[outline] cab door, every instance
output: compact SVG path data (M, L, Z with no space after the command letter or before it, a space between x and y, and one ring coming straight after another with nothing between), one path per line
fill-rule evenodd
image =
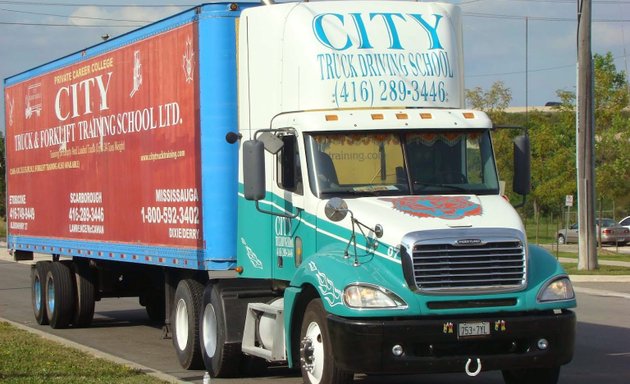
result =
M304 210L304 173L306 169L301 165L300 148L297 135L293 134L288 134L281 137L284 144L276 156L272 189L273 193L273 200L274 223L272 233L272 247L273 269L272 278L279 280L290 281L302 260L304 247L314 247L314 226L311 222L313 218Z

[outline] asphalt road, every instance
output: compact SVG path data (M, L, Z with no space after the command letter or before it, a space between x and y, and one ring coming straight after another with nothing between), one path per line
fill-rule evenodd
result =
M4 254L0 259L0 317L22 326L67 342L74 346L80 346L108 358L132 362L145 371L170 380L201 383L204 371L185 371L180 368L170 341L162 339L162 328L150 323L143 307L138 304L137 299L104 299L96 304L96 312L93 324L90 328L57 330L36 324L31 307L29 265L25 263L13 263ZM625 384L630 382L630 283L598 282L576 282L578 294L578 327L574 361L562 369L560 383L583 384L599 383L614 384ZM367 384L383 383L402 384L422 382L428 384L498 384L503 382L499 372L483 372L474 379L462 374L408 376L355 376L355 382ZM248 379L213 379L211 383L301 383L300 375L281 367L268 370L267 376Z

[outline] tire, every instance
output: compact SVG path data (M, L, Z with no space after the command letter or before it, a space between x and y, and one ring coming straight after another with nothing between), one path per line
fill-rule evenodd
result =
M226 343L227 333L226 315L223 309L223 305L218 287L213 284L208 284L204 291L202 308L199 328L200 330L200 343L205 369L209 372L212 377L235 377L239 375L239 367L241 363L242 356L240 343Z
M50 261L38 261L31 269L31 280L32 302L35 318L38 324L43 325L49 325L49 320L46 308L46 293L45 284L47 272L50 268Z
M564 236L562 235L558 235L558 244L564 245L565 243L566 245L566 240Z
M203 367L203 360L201 354L199 338L199 316L203 291L203 285L194 279L183 279L179 283L176 289L171 317L172 330L173 334L172 340L181 366L185 369L199 369Z
M321 299L314 299L307 305L302 323L300 335L300 359L302 376L305 384L344 384L352 382L353 378L353 374L342 370L336 365L332 353L332 345L327 326L326 313L322 303Z
M542 384L557 384L559 377L560 367L554 367L550 368L541 368L517 370L506 371L502 371L505 384L527 384L531 383Z
M96 294L95 289L95 283L94 276L90 268L88 263L81 260L82 261L74 261L72 264L75 280L74 278L76 296L74 312L72 323L74 327L88 327L91 323L93 319L95 307L95 298Z
M46 294L46 309L51 328L59 329L68 327L73 318L75 303L74 280L73 273L69 267L64 263L60 262L52 262L46 276L45 284Z

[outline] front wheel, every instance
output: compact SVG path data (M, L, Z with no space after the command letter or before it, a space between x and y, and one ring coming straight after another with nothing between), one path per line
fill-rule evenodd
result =
M334 384L344 384L352 382L353 378L353 374L340 369L334 360L332 353L332 345L327 326L326 313L321 300L319 299L314 299L307 305L302 323L300 337L300 361L302 376L305 384L311 384L329 383Z
M530 369L516 370L502 371L505 384L527 384L531 383L542 384L557 384L559 377L560 367L554 367L550 368L542 368Z
M565 243L566 245L566 240L564 236L562 235L558 235L558 244L564 245Z
M185 279L180 281L175 292L174 305L171 322L173 326L173 343L179 360L182 367L186 369L198 369L202 367L202 358L199 343L198 331L199 315L203 291L203 285L194 279Z

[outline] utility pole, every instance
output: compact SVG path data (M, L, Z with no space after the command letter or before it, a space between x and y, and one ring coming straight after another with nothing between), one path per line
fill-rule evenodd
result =
M595 227L595 186L594 155L593 68L591 46L591 0L578 0L578 11L577 15L578 33L577 49L578 55L577 74L576 127L576 144L578 221L579 225L578 270L592 270L598 268Z

